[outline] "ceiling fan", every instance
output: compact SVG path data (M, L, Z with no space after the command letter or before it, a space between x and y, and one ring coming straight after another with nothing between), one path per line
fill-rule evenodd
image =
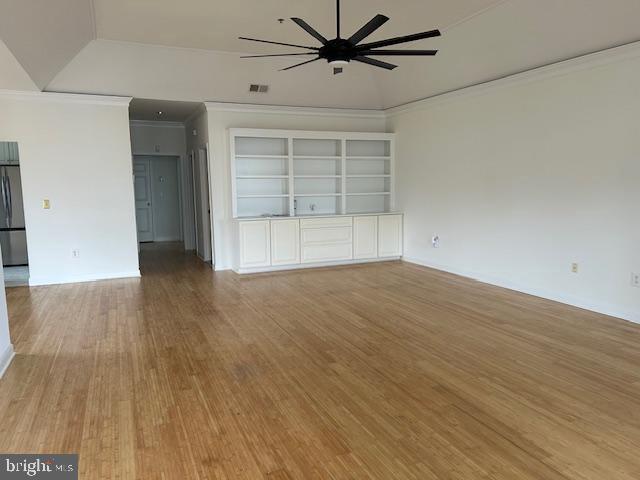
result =
M243 40L300 48L310 50L309 52L280 54L244 56L240 58L259 58L316 55L316 58L282 69L284 71L299 67L319 60L324 59L334 67L334 74L343 73L343 67L352 61L356 61L389 70L394 70L398 66L369 57L376 56L433 56L437 54L437 50L392 50L380 48L433 37L441 36L439 29L365 44L360 43L389 20L386 16L378 14L348 39L341 38L340 29L340 0L337 0L337 35L335 39L329 40L300 18L291 18L295 23L320 42L322 46L318 47L298 45L244 37L238 37Z

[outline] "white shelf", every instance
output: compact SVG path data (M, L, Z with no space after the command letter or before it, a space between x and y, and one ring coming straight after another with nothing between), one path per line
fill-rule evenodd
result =
M236 155L237 160L238 159L289 159L288 155L261 155L258 154L254 155Z
M287 198L290 196L287 194L281 194L275 195L263 194L265 195L259 194L255 194L257 195L238 195L237 199L238 198L242 199L257 198Z
M376 196L391 195L391 192L365 192L361 193L347 193L346 196Z
M298 197L339 197L343 195L340 193L316 193L314 194L296 194L293 196Z
M295 175L294 178L299 179L339 179L343 177L340 175Z
M328 215L345 214L357 211L383 213L394 209L394 134L375 133L248 129L231 128L229 132L232 181L233 217L258 216L265 214L319 214Z
M238 179L287 179L290 177L287 175L240 175L235 177Z
M387 174L363 174L361 175L357 174L350 174L345 177L350 178L391 178L391 175Z

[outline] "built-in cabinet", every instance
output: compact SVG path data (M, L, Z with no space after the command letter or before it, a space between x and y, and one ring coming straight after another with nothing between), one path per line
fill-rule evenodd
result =
M399 215L390 215L388 216L380 216L378 222L378 254L380 258L390 257L394 257L402 255L403 235L403 218Z
M230 150L232 181L232 201L234 218L319 215L336 215L392 212L394 208L394 134L380 133L296 131L252 129L230 129Z
M403 216L399 214L371 214L350 216L346 215L332 216L292 218L248 219L237 220L239 251L234 269L240 273L247 273L294 268L300 268L393 259L402 257L402 226Z
M270 232L271 238L271 265L276 266L300 264L300 221L297 219L287 219L285 220L272 220L270 224L271 228Z
M272 265L271 260L271 222L268 220L259 220L250 222L240 222L238 226L239 230L239 242L241 247L239 250L240 259L239 260L241 266L248 269L268 267Z
M332 262L350 260L353 258L352 245L353 231L352 222L352 217L327 217L325 218L317 218L301 219L301 262L305 264L323 262Z
M365 259L379 256L378 247L378 230L379 218L376 216L361 216L353 218L353 253L354 259Z

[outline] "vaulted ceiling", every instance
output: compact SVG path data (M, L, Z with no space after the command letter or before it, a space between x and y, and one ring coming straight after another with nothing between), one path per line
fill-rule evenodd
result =
M371 41L438 28L444 33L441 38L415 42L399 48L436 48L441 50L436 58L392 58L399 68L390 72L359 64L350 64L345 73L335 77L326 63L318 62L285 73L277 70L297 62L293 59L240 59L240 53L286 53L297 49L239 41L240 35L314 46L316 41L287 18L298 15L330 38L335 31L335 2L331 0L180 0L0 0L0 88L126 95L137 97L198 102L211 101L358 108L387 108L577 56L640 40L637 20L640 16L639 0L342 0L343 32L353 32L379 12L392 19L371 37ZM249 94L249 83L269 84L269 94Z

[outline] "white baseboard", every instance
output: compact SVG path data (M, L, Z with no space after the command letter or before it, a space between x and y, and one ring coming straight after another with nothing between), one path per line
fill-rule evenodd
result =
M6 370L9 366L15 355L14 349L12 344L9 344L5 351L0 354L0 377L1 379Z
M542 289L529 287L510 281L510 280L476 272L467 271L449 267L422 260L417 258L404 256L403 260L407 262L457 275L484 283L557 302L613 317L619 318L634 323L640 324L640 312L622 309L614 305L598 303L585 299L549 291Z
M249 274L275 272L293 270L333 267L340 266L346 266L379 262L398 261L401 257L390 257L388 258L362 259L339 261L327 262L309 263L292 265L245 269L240 268L233 270L239 274Z
M99 274L81 275L75 275L55 277L31 277L29 280L29 286L40 286L62 284L91 282L95 281L128 278L139 278L141 275L139 269L131 272L120 272Z

